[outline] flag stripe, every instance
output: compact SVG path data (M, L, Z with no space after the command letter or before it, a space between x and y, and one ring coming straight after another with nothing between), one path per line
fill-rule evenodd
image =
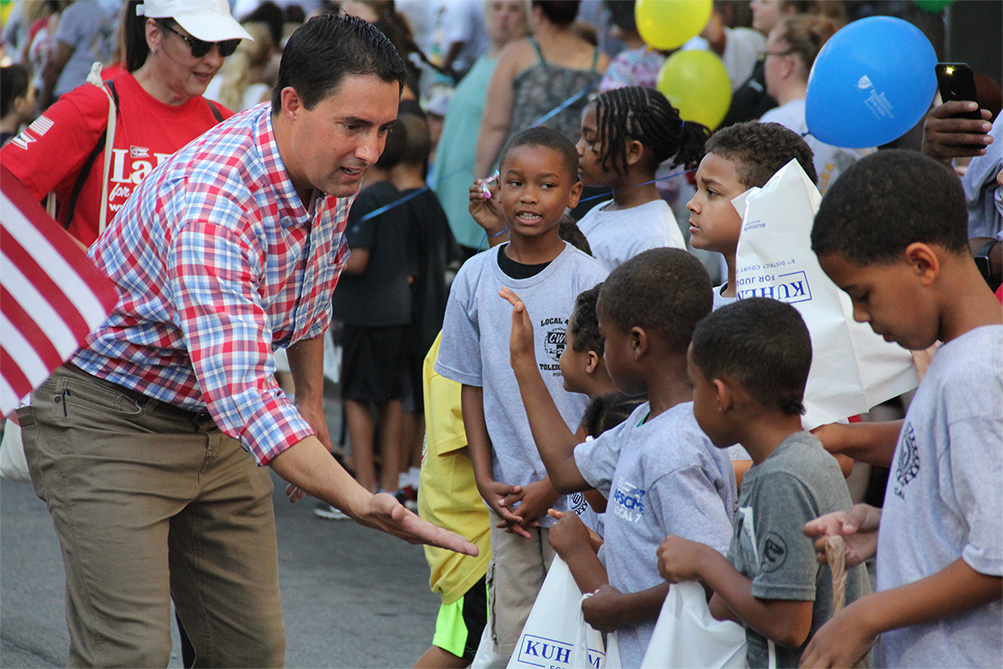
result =
M4 270L0 273L0 413L6 415L19 405L20 400L47 379L53 369L72 356L88 333L102 323L117 300L117 292L113 283L100 272L68 234L51 219L11 173L0 164L0 262Z
M29 380L22 372L20 367L13 363L12 359L5 346L0 346L0 363L11 369L15 370L15 374L9 375L5 374L0 376L5 383L10 382L11 389L11 393L17 401L24 396L13 389L18 388L26 387L30 389L31 385Z
M73 353L78 346L76 340L68 329L62 328L65 334L64 338L71 349L67 352L61 352L47 334L39 325L39 321L33 318L16 297L18 292L10 293L4 285L0 290L0 300L3 304L2 315L13 329L17 330L24 339L28 341L45 364L51 368L60 365L65 358Z
M4 292L2 310L5 316L23 332L25 321L29 321L33 329L49 340L57 356L68 357L78 348L80 338L85 336L90 330L79 313L75 313L74 305L55 286L43 296L39 282L31 281L12 264L6 264L0 284ZM72 314L76 316L74 324L67 323L63 318ZM57 298L58 305L54 306L46 299L46 295ZM0 254L0 260L7 260L4 254ZM34 341L25 331L25 336ZM62 360L54 364L58 366Z
M21 225L11 226L4 210L5 236L0 242L0 249L9 261L17 265L30 281L55 302L53 306L75 333L83 329L85 334L102 323L90 324L84 314L103 311L105 306L89 287L86 279L78 274L61 253L26 219ZM64 287L74 287L72 301L64 292ZM54 277L62 284L58 286Z
M29 383L29 390L44 381L48 376L51 370L21 333L7 318L5 313L0 313L0 330L3 334L3 349L7 353L7 357L16 367L20 373ZM5 371L4 376L11 380L20 381L16 375L12 375ZM19 387L15 385L15 389L19 391Z

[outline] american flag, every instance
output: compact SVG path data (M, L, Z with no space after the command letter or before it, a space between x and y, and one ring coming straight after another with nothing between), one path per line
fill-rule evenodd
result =
M117 300L117 292L113 283L97 269L78 245L42 208L7 169L0 166L0 326L0 415L5 416L15 409L23 398L47 379L51 372L74 354L88 333L102 324Z

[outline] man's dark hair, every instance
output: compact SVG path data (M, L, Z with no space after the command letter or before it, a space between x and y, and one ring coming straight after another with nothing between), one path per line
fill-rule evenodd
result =
M368 22L353 16L337 16L328 14L314 17L299 27L290 37L284 48L272 101L273 115L281 111L281 93L284 88L293 87L306 109L312 109L332 91L337 88L347 75L373 75L388 83L396 82L402 89L407 80L407 70L396 49L387 37Z
M638 86L612 89L602 93L595 100L599 142L601 146L599 162L604 170L612 169L622 175L626 169L626 146L628 141L637 140L646 148L649 163L645 167L653 171L662 163L671 158L670 168L682 164L689 168L696 166L704 155L704 146L711 131L697 122L683 122L678 112L661 92L654 89Z
M580 0L532 0L531 4L534 8L539 7L548 21L559 26L568 26L574 23L577 17L580 5Z
M638 326L663 339L674 353L686 353L696 323L712 311L713 293L709 276L700 261L686 251L669 248L658 248L643 252L616 267L606 279L600 292L601 305L599 311L618 328L625 331Z
M16 99L27 95L31 84L31 78L29 70L23 65L15 63L7 66L0 68L0 118L5 117L11 113Z
M572 316L569 326L574 340L573 349L578 352L593 351L602 356L604 349L604 341L599 332L596 306L602 282L595 286L582 292L577 296Z
M508 154L513 149L524 146L537 146L546 148L556 152L561 156L563 165L567 171L573 183L578 182L578 155L577 150L572 142L560 132L541 126L528 128L516 134L505 144L500 153L499 166L503 165Z
M617 391L609 394L598 396L591 401L584 414L581 423L588 435L594 438L620 424L627 419L636 408L646 401L645 396L629 396L621 392Z
M817 175L813 161L814 157L811 149L800 135L777 123L761 123L757 121L750 121L729 126L714 133L706 143L705 150L735 163L737 179L746 187L763 187L771 177L791 160L796 159L813 183L817 183Z
M400 162L405 165L427 167L431 144L430 134L428 124L423 116L413 113L401 113L394 127L401 126L405 132L406 140Z
M843 172L827 191L815 218L811 236L813 251L819 256L836 253L855 265L883 264L895 261L910 244L917 242L938 245L953 253L968 253L966 200L960 181L950 168L915 151L883 150L862 159Z
M798 310L783 302L767 298L746 298L720 308L698 323L692 338L692 360L707 379L726 377L736 380L754 400L765 407L777 409L788 415L804 414L803 397L812 359L812 347L808 330Z

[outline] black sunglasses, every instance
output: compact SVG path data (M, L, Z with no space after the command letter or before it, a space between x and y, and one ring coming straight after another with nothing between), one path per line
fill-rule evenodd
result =
M214 43L218 46L220 55L225 58L233 54L241 41L240 39L233 39L216 42L208 42L182 34L164 23L158 22L161 27L175 34L183 40L189 45L191 53L194 58L201 58L208 54Z

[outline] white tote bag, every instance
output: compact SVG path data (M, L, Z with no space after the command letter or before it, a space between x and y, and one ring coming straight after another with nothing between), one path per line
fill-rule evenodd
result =
M905 393L919 385L911 354L896 344L886 342L865 324L853 321L851 300L823 272L811 247L810 233L822 197L795 159L772 176L762 189L751 189L732 201L743 219L736 255L736 280L738 297L766 296L787 302L799 310L809 330L813 349L813 359L805 393L803 427L810 429L865 412L884 401Z
M508 669L586 669L603 669L605 654L601 635L584 622L581 605L582 595L566 563L559 557L555 557L520 636L516 648L507 664Z
M658 619L649 645L641 664L642 669L660 669L680 667L723 668L743 668L746 662L746 636L744 627L731 621L717 621L710 613L702 586L695 582L684 582L671 585Z
M0 442L0 477L8 480L26 482L31 481L29 471L25 456L20 426L12 420L5 420L2 442Z

